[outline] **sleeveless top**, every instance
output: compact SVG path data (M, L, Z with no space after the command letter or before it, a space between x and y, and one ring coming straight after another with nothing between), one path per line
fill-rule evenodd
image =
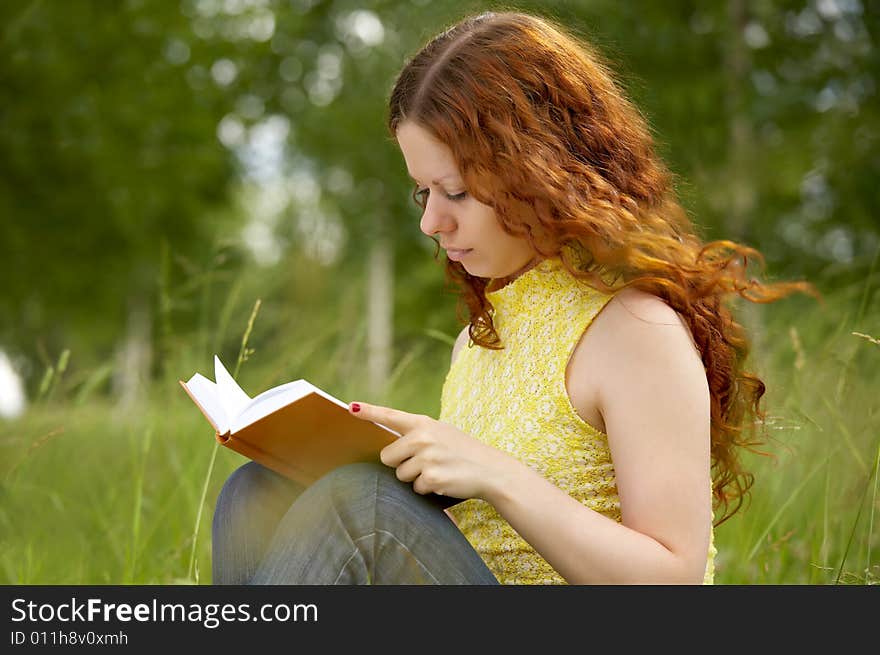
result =
M494 350L472 345L460 350L443 383L439 420L453 425L481 441L512 455L584 505L620 523L620 506L607 435L584 421L572 407L564 380L569 359L586 328L611 298L571 276L558 258L546 259L505 286L485 294L494 308L492 319L504 349ZM565 580L507 522L492 505L480 499L468 499L448 509L462 532L501 584L566 584ZM714 582L714 533L710 540L704 584Z

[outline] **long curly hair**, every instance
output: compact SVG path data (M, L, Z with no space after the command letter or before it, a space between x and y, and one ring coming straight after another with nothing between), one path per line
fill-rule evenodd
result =
M765 266L759 251L730 241L703 242L674 194L674 177L657 155L647 122L620 89L607 63L591 46L548 19L517 12L490 12L467 17L431 40L407 62L394 83L389 100L388 128L393 137L403 121L415 122L451 149L469 194L492 208L506 233L526 239L541 257L559 257L569 273L608 294L625 287L635 287L660 297L686 320L701 355L711 394L711 444L713 505L722 510L718 525L739 510L755 478L741 466L740 450L760 445L755 429L766 419L760 403L766 387L760 378L742 369L751 347L743 326L736 322L725 300L731 293L754 303L770 303L796 291L819 295L805 282L763 284L748 276L749 259ZM446 260L447 281L459 294L458 312L474 344L488 348L503 348L493 324L485 289L490 280L470 275L460 263Z

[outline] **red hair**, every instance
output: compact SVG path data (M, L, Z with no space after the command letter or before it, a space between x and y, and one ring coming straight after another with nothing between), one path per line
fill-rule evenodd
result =
M469 194L494 209L504 231L527 240L541 257L559 257L572 275L608 294L630 285L660 297L684 318L700 351L711 395L711 442L713 501L724 510L718 524L738 511L755 478L741 466L740 450L758 445L753 432L766 416L759 405L766 387L760 378L743 370L750 346L743 326L736 322L724 301L731 293L755 303L770 303L796 291L819 295L805 282L763 284L746 276L750 258L764 265L760 252L730 241L702 242L674 194L673 177L657 155L647 123L618 87L602 58L588 45L546 19L515 12L489 13L468 17L433 39L408 61L395 82L390 96L388 127L393 136L404 120L418 124L451 149ZM470 338L475 344L489 348L502 348L484 291L489 280L470 275L459 262L446 261L447 279L460 290L459 317L466 312Z

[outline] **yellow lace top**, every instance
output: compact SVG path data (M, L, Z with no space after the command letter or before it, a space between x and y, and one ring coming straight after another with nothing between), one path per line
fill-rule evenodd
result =
M447 375L442 390L440 420L453 425L485 443L510 453L586 506L619 522L621 515L613 465L606 435L581 419L572 406L564 383L568 361L581 336L611 296L591 288L569 274L558 259L546 259L502 288L486 294L494 309L493 322L505 349L495 350L475 346L461 349ZM565 580L526 542L488 502L472 498L448 509L461 531L502 584L566 584ZM710 542L704 584L714 582L714 537Z

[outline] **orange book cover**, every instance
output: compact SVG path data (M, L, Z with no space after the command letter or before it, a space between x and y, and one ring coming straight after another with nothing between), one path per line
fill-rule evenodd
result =
M345 404L304 380L299 380L273 388L250 400L215 357L216 383L198 374L180 384L214 428L217 441L222 445L307 486L331 470L345 464L363 461L379 461L379 451L399 437L398 433L385 426L353 417Z

